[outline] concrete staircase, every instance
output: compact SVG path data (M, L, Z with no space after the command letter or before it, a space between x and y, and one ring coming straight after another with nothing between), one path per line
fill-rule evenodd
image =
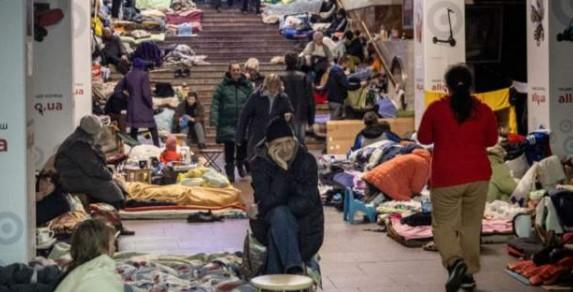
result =
M247 59L253 57L258 59L260 63L260 70L262 74L278 73L284 71L284 65L273 65L269 63L274 56L281 56L288 52L296 52L300 51L296 42L284 39L279 33L276 25L263 24L260 17L251 13L246 15L241 13L239 8L227 8L225 5L220 14L208 5L199 6L204 12L202 25L204 29L195 37L168 37L161 46L169 46L175 44L187 44L199 55L207 55L208 65L195 66L191 68L191 76L187 78L174 78L173 70L154 72L150 74L151 82L169 82L174 86L187 83L192 91L198 92L200 100L209 116L212 95L215 88L221 81L228 67L229 63L236 62L243 64ZM215 129L207 124L207 147L216 149L223 146L215 144ZM306 142L309 148L316 150L324 149L324 141L309 138Z

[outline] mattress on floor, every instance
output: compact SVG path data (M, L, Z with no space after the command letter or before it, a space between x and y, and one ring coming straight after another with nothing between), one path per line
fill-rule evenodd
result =
M147 219L151 220L166 219L185 219L190 215L205 211L206 210L189 208L178 206L160 206L156 207L150 207L128 208L124 210L120 210L119 213L122 220L134 220ZM221 216L228 219L242 219L247 218L246 213L243 209L231 208L225 208L227 209L211 210L213 214Z

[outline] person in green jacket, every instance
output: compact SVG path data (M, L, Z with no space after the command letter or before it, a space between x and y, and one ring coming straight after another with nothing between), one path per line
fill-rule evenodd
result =
M234 177L235 164L241 177L245 176L246 143L240 143L243 141L235 141L236 130L240 115L242 109L253 90L251 83L242 73L240 64L230 64L223 80L216 88L212 99L210 117L210 124L216 127L216 142L224 144L225 172L230 181L234 183L235 175Z
M489 188L487 197L487 201L490 202L497 200L509 201L510 196L517 186L517 183L511 175L509 168L504 164L505 150L501 146L497 145L488 149L488 158L489 158L492 170L492 176L489 184Z

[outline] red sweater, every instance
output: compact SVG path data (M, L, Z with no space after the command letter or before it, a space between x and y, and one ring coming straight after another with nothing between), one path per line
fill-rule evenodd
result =
M432 164L431 187L447 187L479 181L489 181L492 173L490 163L487 156L486 148L495 145L498 139L496 118L491 109L479 100L475 99L475 108L474 115L462 124L458 123L450 106L450 97L446 97L431 104L424 113L418 134L419 141L423 144L434 144Z

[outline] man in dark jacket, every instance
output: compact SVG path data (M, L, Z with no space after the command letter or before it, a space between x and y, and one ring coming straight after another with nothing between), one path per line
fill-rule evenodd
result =
M216 143L224 143L225 171L230 181L234 183L235 175L234 177L235 161L240 176L243 177L245 173L246 144L237 147L235 138L237 125L239 121L241 111L253 89L251 84L242 73L240 64L231 64L222 82L216 88L212 100L210 112L210 124L216 127Z
M361 62L364 61L365 56L364 53L364 47L361 38L350 30L345 32L344 37L344 41L347 54L353 59L351 68L353 68Z
M339 62L331 67L326 85L327 96L331 120L339 120L343 119L343 105L348 95L348 90L356 90L365 85L365 82L361 83L350 83L346 75L345 71L349 63L348 56L344 56L339 59Z
M302 273L303 264L311 259L318 251L323 243L324 235L324 214L318 190L318 172L316 160L304 147L297 142L287 122L281 118L275 118L267 128L266 139L257 149L257 155L252 164L252 182L256 205L249 212L251 227L254 236L267 247L267 253L266 274Z
M122 191L113 180L112 173L106 168L106 159L103 153L95 143L95 138L101 131L103 127L98 117L89 115L82 118L80 122L80 126L67 138L59 148L56 155L55 162L56 169L59 177L59 181L66 192L75 193L84 193L96 201L108 203L119 209L125 200Z
M276 117L281 116L288 119L292 119L293 110L288 97L283 93L281 81L279 76L275 74L270 74L265 79L260 89L250 96L241 112L236 134L236 140L239 145L243 145L248 135L247 150L247 156L249 160L254 156L256 146L265 136L266 125Z
M296 54L285 54L286 72L281 77L284 84L285 92L289 98L294 110L293 128L296 136L301 144L304 144L306 125L312 126L314 124L315 114L315 103L313 95L313 88L312 81L303 73L297 70L298 58Z
M205 115L204 109L198 98L198 94L195 92L188 92L186 99L179 104L175 111L172 124L172 133L178 133L187 131L187 142L190 146L193 140L197 141L199 149L203 149L206 148L206 138L203 124Z

